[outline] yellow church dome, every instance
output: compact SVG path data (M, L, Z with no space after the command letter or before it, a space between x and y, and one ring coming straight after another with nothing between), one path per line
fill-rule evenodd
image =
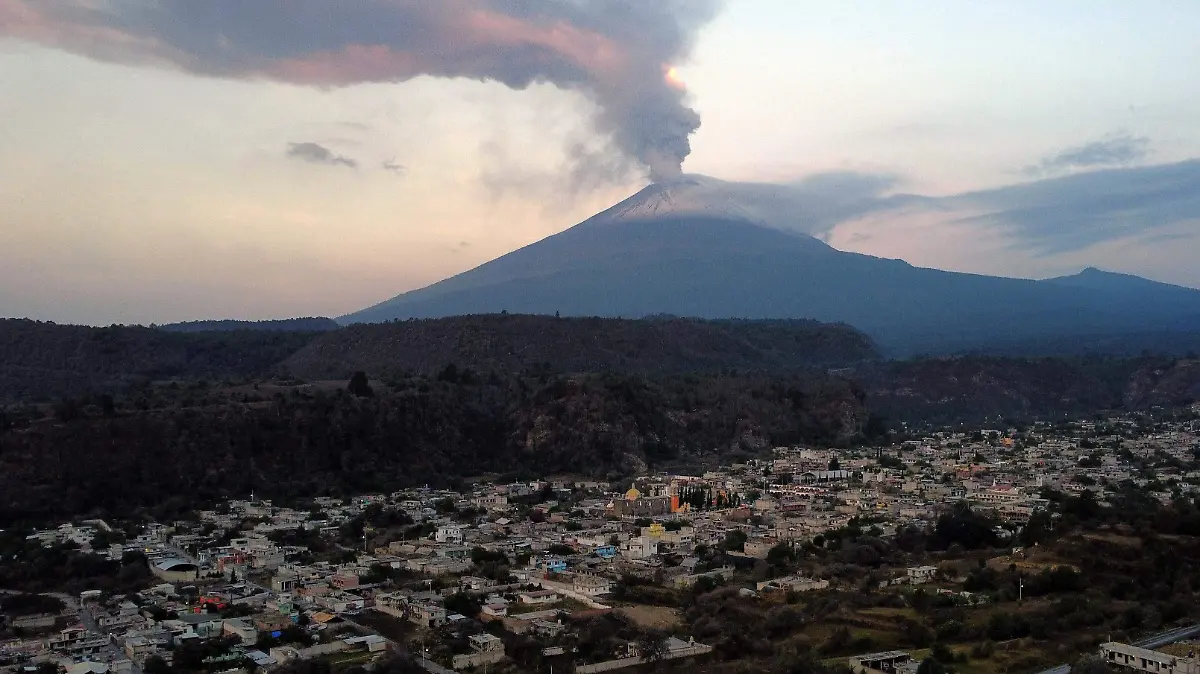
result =
M641 492L635 488L631 488L626 492L625 497L626 500L636 500L642 496Z

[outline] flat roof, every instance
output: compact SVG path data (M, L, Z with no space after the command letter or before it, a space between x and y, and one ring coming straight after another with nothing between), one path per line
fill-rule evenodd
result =
M905 651L896 650L853 656L850 659L861 661L867 661L891 659L895 659L901 657L912 657L910 652Z

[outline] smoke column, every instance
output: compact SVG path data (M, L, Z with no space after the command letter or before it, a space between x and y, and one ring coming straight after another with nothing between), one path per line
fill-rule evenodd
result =
M654 180L671 179L691 150L689 138L700 126L699 115L686 105L686 94L676 79L664 76L669 66L689 56L696 33L717 12L719 0L0 0L0 36L28 41L105 61L172 67L200 75L245 79L262 78L304 85L332 87L368 82L400 82L422 75L496 81L518 90L540 81L582 92L598 105L597 130L611 135L620 150L647 166Z

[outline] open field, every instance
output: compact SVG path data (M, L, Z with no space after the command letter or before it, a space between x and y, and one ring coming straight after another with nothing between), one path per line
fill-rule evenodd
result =
M626 616L640 627L659 630L669 630L678 625L680 621L679 611L675 609L666 607L642 605L635 605L618 609L620 613Z

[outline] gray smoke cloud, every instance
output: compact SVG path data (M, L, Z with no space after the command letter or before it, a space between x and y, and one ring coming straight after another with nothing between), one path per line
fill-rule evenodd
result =
M655 180L674 178L690 151L690 136L700 127L699 115L687 105L684 87L667 75L669 66L689 57L697 31L717 13L720 0L0 0L0 36L25 40L107 61L170 66L201 75L246 79L261 78L325 87L371 82L400 82L422 75L495 81L517 90L542 81L585 94L598 105L597 129L612 136L617 148L646 166Z
M356 160L335 153L329 149L319 144L311 142L289 143L286 154L287 156L304 162L336 166L342 166L352 168L357 168L358 164Z

